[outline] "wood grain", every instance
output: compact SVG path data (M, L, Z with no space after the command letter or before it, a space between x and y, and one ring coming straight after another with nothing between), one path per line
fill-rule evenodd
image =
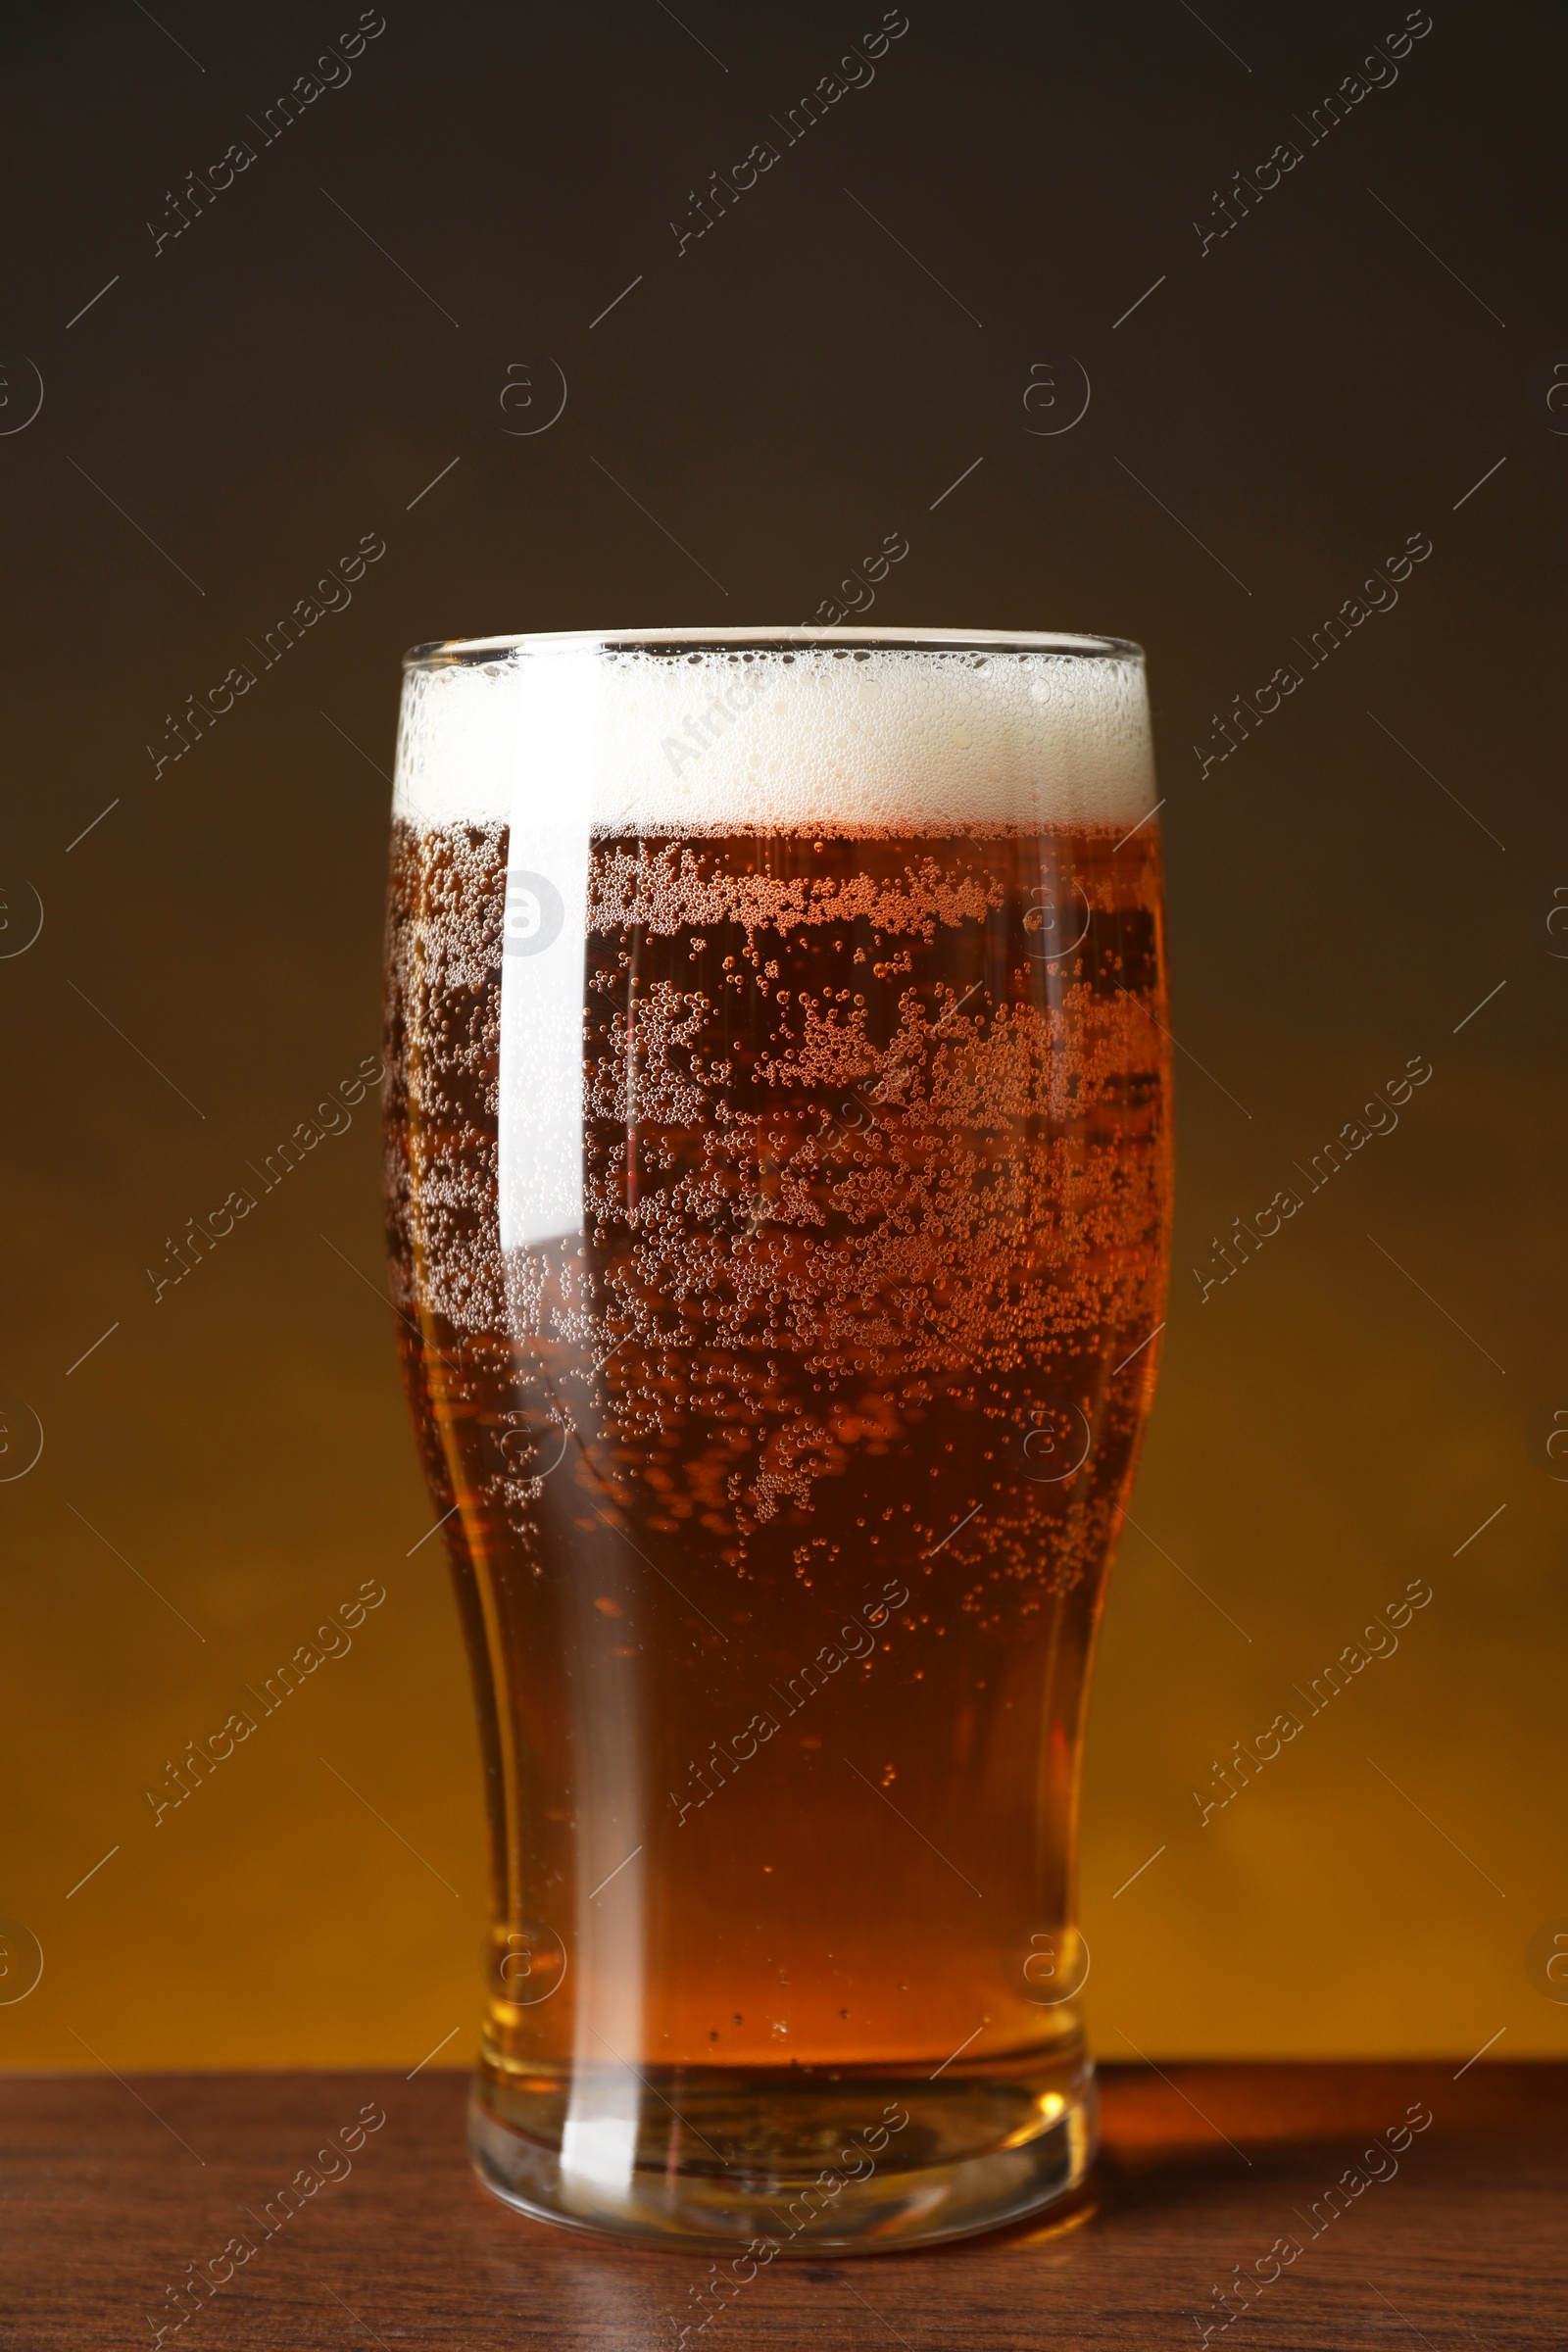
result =
M1088 2193L1069 2215L924 2253L773 2264L687 2346L906 2348L906 2352L1040 2352L1040 2347L1194 2347L1220 2313L1209 2290L1288 2238L1302 2250L1212 2344L1319 2352L1321 2347L1543 2347L1568 2339L1564 2190L1568 2183L1568 2065L1434 2064L1106 2067L1104 2151ZM181 2351L327 2346L671 2348L709 2268L706 2256L635 2251L523 2222L482 2192L469 2173L463 2136L464 2074L429 2070L413 2080L382 2074L10 2078L1 2087L0 2179L5 2204L0 2340L9 2352L146 2345L172 2311L164 2292L244 2230L258 2249L228 2285L164 2340ZM251 2218L368 2101L386 2112L346 2174L264 2241ZM1326 2190L1414 2105L1431 2109L1432 2124L1330 2223L1320 2210Z

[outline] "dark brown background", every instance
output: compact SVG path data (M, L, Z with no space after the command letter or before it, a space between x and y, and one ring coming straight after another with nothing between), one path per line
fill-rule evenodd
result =
M0 2016L0 2064L400 2063L475 2025L481 1890L477 1772L454 1619L404 1418L380 1287L376 1136L368 1104L158 1305L145 1270L375 1046L384 844L399 651L435 635L588 626L799 621L891 530L910 544L869 617L894 624L1105 629L1149 647L1170 868L1182 1170L1173 1301L1157 1413L1106 1624L1092 1725L1082 1869L1093 2030L1109 2054L1560 2049L1568 2021L1527 1950L1567 1909L1561 1743L1563 1506L1544 1437L1562 1403L1560 948L1545 919L1567 870L1560 740L1564 467L1544 389L1568 340L1560 305L1562 20L1547 7L1434 3L1432 31L1320 145L1295 127L1405 15L1399 6L970 8L909 0L909 30L712 231L678 255L669 224L881 19L880 7L399 5L339 88L266 148L248 128L357 10L58 4L7 13L7 420L41 371L42 411L3 438L6 793L0 867L40 894L43 932L0 970L7 1147L4 1390L42 1419L37 1467L3 1486L6 1825L0 1909L41 1941L43 1982ZM389 1594L339 1660L156 1831L143 1788L369 1576ZM1191 1792L1414 1577L1434 1601L1235 1805L1200 1828ZM1432 558L1235 758L1200 780L1192 744L1414 531ZM1433 1080L1236 1281L1201 1301L1192 1269L1414 1054ZM368 531L388 553L187 757L156 778L145 747ZM1088 371L1089 413L1054 438L1024 429L1022 372L1066 352ZM565 413L532 437L503 430L502 369L543 352L565 373ZM146 220L240 136L256 164L156 258ZM1200 253L1216 191L1295 135L1304 160L1229 237Z

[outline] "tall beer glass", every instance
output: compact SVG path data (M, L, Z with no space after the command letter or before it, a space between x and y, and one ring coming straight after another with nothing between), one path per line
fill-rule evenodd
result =
M529 2215L726 2255L712 2292L731 2293L774 2255L930 2242L1029 2213L1078 2183L1095 2146L1094 2084L1077 1997L1090 1964L1073 1920L1075 1816L1088 1675L1109 1559L1153 1382L1167 1257L1170 1153L1159 865L1142 654L1129 643L1082 637L754 630L500 639L423 647L409 657L397 769L389 924L387 1172L393 1289L409 1395L472 1662L488 1801L494 1921L470 2139L483 2180Z

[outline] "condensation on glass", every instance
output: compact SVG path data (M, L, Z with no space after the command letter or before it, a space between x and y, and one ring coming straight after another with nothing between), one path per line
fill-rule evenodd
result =
M493 1925L470 2140L484 2180L530 2215L722 2254L710 2291L731 2296L776 2255L932 2241L1029 2213L1075 2186L1093 2154L1096 2104L1079 1999L1090 1960L1073 1919L1075 1815L1087 1684L1106 1572L1154 1379L1168 1250L1170 1145L1159 856L1141 653L1091 637L766 631L498 640L421 648L408 660L394 808L387 977L389 1240L405 1377L472 1664L489 1814Z

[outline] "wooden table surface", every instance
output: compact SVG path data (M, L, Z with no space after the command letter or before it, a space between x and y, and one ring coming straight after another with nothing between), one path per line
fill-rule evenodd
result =
M1111 2067L1104 2069L1105 2146L1089 2190L1070 2214L926 2252L774 2263L686 2343L704 2347L906 2346L906 2352L1199 2345L1203 2326L1232 2347L1535 2347L1568 2343L1568 2065L1436 2064ZM13 2077L0 2083L0 2343L9 2352L152 2344L157 2324L182 2352L232 2347L494 2346L668 2347L701 2315L688 2292L708 2276L706 2256L633 2250L524 2222L480 2190L464 2144L465 2075L433 2070L412 2079L377 2073ZM242 2230L257 2251L176 2329L171 2289ZM253 2218L303 2166L341 2174L265 2240ZM318 2164L317 2151L368 2108L387 2119L349 2159ZM1237 2275L1251 2279L1229 2328L1212 2290ZM1410 2111L1433 2120L1400 2145Z

